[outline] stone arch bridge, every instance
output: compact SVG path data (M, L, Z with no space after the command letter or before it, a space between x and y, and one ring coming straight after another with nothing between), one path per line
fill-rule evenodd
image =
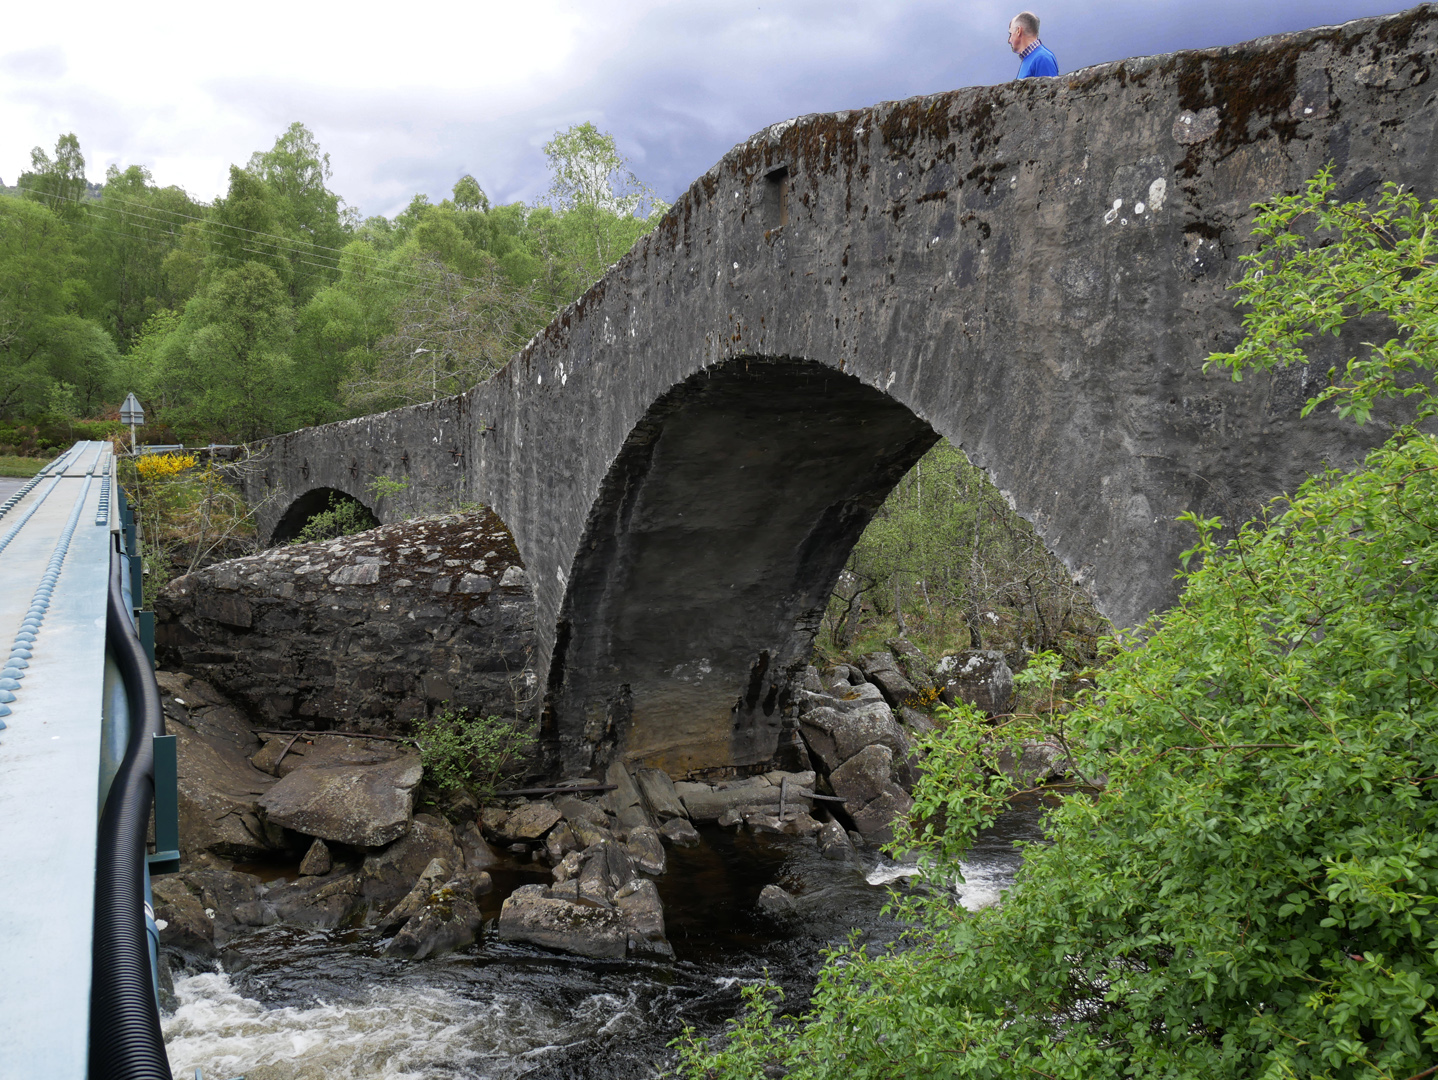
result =
M774 698L786 674L804 660L830 590L851 546L891 487L935 440L946 436L984 469L1118 624L1131 625L1174 601L1177 557L1192 535L1173 519L1185 509L1240 520L1323 464L1350 462L1383 433L1300 412L1314 376L1302 369L1236 384L1201 363L1241 334L1228 285L1239 275L1254 200L1296 188L1329 161L1348 196L1371 193L1388 178L1434 194L1438 6L1405 13L1224 48L1115 62L1057 78L969 89L775 124L732 150L684 194L656 229L489 381L458 397L277 437L248 494L266 502L261 531L272 536L335 489L371 505L381 522L464 501L488 504L510 526L533 587L547 726L571 775L612 752L671 770L761 762L773 756L780 726ZM409 480L408 490L374 501L375 477Z

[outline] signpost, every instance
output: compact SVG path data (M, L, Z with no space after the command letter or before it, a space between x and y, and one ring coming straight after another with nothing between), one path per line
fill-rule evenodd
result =
M144 410L133 393L129 393L120 408L120 422L130 425L132 437L132 454L137 453L136 436L136 425L142 425L145 421Z

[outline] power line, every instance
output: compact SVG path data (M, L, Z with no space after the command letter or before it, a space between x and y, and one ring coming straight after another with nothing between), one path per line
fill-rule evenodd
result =
M124 204L144 207L145 211L128 211L139 216L147 216L166 225L173 225L171 221L155 215L163 214L219 228L229 229L259 237L278 246L283 245L298 253L311 254L318 258L334 258L335 270L339 269L340 256L348 255L356 259L371 258L378 264L380 258L377 254L336 248L307 241L303 246L289 238L243 227L211 218L198 216L151 205L112 194L109 199ZM42 191L38 189L17 185L17 190L28 191L45 198L69 202L89 208L98 208L120 213L116 208L106 205L104 199L96 200L73 198ZM461 280L474 282L478 287L486 282L455 273ZM334 256L319 255L319 252L334 252ZM422 284L424 279L417 279L414 284Z
M163 226L173 223L136 211L122 211L99 204L88 203L84 205L106 209L117 215L134 215L120 219L129 228L141 232L124 232L114 229L107 229L93 222L86 223L89 229L123 238L134 239L174 248L179 246L179 234L147 223L136 218L160 221ZM403 287L420 288L433 283L433 279L405 273L382 264L376 256L367 256L375 261L368 264L361 261L357 269L368 280L376 280ZM322 260L329 257L294 246L290 251L275 250L271 251L242 245L240 249L266 259L280 258L342 276L344 272L339 260L316 262L298 256L311 255ZM246 261L211 249L206 252L206 257L219 257L236 264L242 264ZM476 288L485 287L486 282L450 271L460 281L473 283ZM45 198L64 198L43 192L35 192ZM302 272L305 277L313 279L320 275ZM262 237L270 234L255 233Z

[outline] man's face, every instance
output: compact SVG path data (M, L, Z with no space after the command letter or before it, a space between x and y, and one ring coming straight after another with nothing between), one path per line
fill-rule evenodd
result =
M1016 53L1020 52L1023 46L1024 31L1020 24L1015 21L1010 22L1008 32L1008 42L1012 52Z

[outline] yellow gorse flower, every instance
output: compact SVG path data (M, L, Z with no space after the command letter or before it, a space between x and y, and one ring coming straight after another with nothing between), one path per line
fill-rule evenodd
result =
M197 464L197 455L184 453L168 453L164 454L142 456L136 462L136 468L141 479L148 481L162 480L173 477Z

